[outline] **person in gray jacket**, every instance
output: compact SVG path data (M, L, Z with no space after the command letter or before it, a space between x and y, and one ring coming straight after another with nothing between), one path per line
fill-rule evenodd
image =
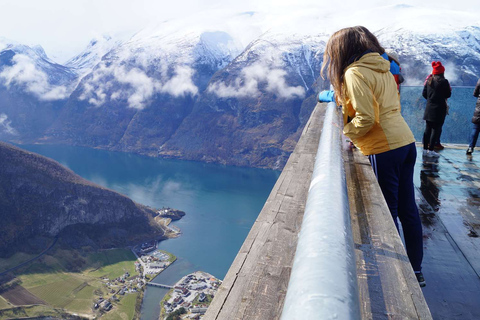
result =
M480 79L479 79L475 87L474 91L473 96L477 98L476 104L472 120L473 125L471 133L470 142L469 146L466 152L467 155L471 155L476 145L476 144L480 130Z

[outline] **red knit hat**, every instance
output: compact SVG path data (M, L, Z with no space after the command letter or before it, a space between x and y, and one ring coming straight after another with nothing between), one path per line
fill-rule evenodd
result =
M432 74L443 74L445 72L445 68L444 67L440 61L432 62L432 67L433 69Z

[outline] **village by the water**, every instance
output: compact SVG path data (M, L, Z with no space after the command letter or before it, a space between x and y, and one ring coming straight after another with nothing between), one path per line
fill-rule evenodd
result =
M201 319L205 313L217 290L221 283L221 281L210 274L202 271L198 271L187 275L182 278L173 286L151 282L155 277L175 262L176 257L171 253L158 249L156 240L152 240L135 246L131 249L137 259L134 263L137 274L130 274L127 272L123 275L114 279L104 278L102 280L110 295L99 297L94 303L94 308L99 316L103 314L108 313L115 307L116 302L120 301L123 296L141 291L146 286L154 286L171 289L160 302L161 311L158 319L170 319L169 316L178 316L173 319ZM160 216L168 214L173 209L165 208L158 212ZM174 227L170 227L170 232L175 233L181 232ZM165 224L169 226L169 222Z

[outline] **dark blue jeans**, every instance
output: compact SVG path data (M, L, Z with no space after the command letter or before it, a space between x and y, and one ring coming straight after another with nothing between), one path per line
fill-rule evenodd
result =
M398 225L397 216L401 223L404 235L407 254L414 271L421 271L421 266L423 258L423 240L422 227L415 199L415 193L413 179L414 169L417 153L415 143L412 143L406 146L375 155L370 155L369 159L398 231Z
M475 148L477 141L480 130L480 124L473 124L472 130L471 133L470 142L469 147L473 149L474 148Z

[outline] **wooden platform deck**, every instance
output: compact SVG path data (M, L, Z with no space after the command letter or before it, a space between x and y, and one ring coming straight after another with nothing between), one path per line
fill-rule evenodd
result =
M357 149L349 150L347 146L344 150L344 155L352 223L357 265L357 278L359 289L362 319L432 319L430 312L413 272L400 237L393 222L388 208L367 157L363 156Z
M357 271L362 319L433 319L458 319L480 319L480 237L480 190L480 152L467 160L464 149L448 148L442 151L438 163L424 163L419 153L415 175L417 191L417 198L424 225L424 241L425 253L423 269L427 283L426 288L420 289L410 266L402 243L367 159L355 150L350 150L345 144L344 155L357 263ZM325 106L318 104L295 149L225 278L204 319L257 319L261 320L280 319L302 219L322 125Z

